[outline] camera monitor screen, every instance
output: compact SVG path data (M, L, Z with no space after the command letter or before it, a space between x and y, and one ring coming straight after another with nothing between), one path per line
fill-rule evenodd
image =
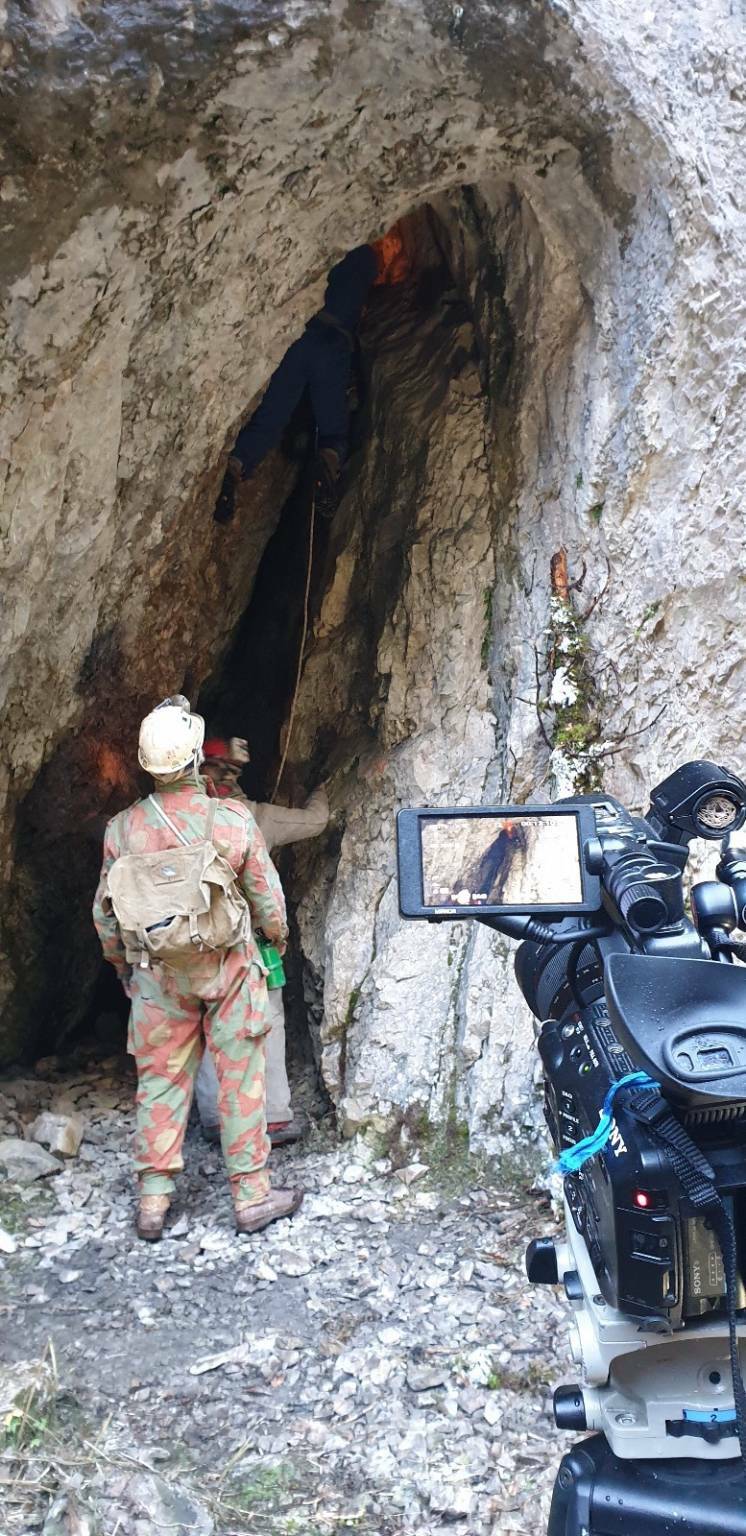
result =
M490 810L472 809L465 811L403 811L398 819L401 910L406 916L460 910L466 915L479 911L588 910L595 904L581 856L583 810L501 807Z

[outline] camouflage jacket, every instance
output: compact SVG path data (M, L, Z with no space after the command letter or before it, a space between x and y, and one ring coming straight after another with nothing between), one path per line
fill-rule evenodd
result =
M212 841L236 872L237 881L249 904L253 928L261 929L268 940L283 947L287 934L285 903L279 877L268 855L265 842L247 805L232 799L220 799ZM116 815L108 824L104 841L102 870L93 908L93 919L105 957L114 967L122 980L129 970L118 926L107 895L106 877L114 861L124 853L156 852L177 846L172 832L161 820L148 797ZM174 783L156 788L154 793L173 825L195 842L204 834L210 801L203 781L192 774ZM251 938L249 959L259 961L258 951Z

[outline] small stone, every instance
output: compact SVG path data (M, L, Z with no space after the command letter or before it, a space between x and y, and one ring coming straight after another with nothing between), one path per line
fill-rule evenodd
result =
M0 1228L0 1253L9 1255L14 1254L17 1250L17 1243L14 1237L2 1228Z
M428 1165L421 1163L412 1163L395 1171L395 1178L406 1186L410 1185L418 1179L424 1176L429 1170Z
M199 1246L202 1251L206 1253L212 1253L224 1251L232 1240L232 1235L226 1232L219 1230L210 1230L201 1234L199 1241Z
M467 1387L460 1391L458 1399L458 1405L461 1411L470 1417L484 1408L486 1400L485 1393L472 1387Z
M290 1250L282 1249L272 1256L278 1270L286 1276L295 1277L304 1276L313 1270L313 1263L307 1255Z
M198 1376L230 1364L244 1364L250 1359L250 1350L248 1344L243 1343L232 1348L204 1358L189 1367L189 1375Z
M174 1533L189 1531L192 1536L212 1536L215 1525L204 1507L197 1502L193 1495L177 1485L170 1485L157 1474L139 1473L128 1481L123 1492L126 1501L134 1511L146 1519L150 1530L169 1530Z
M19 1184L27 1184L61 1171L62 1165L58 1160L36 1143L18 1138L8 1138L0 1142L0 1166L5 1170L7 1178Z
M453 1518L464 1518L471 1514L474 1507L475 1496L471 1488L466 1484L435 1483L432 1487L430 1495L431 1508L436 1512L445 1514Z
M412 1391L419 1392L428 1391L442 1386L448 1381L449 1371L447 1366L440 1366L410 1362L407 1368L406 1379L407 1385Z
M366 1170L358 1164L352 1163L345 1168L342 1177L344 1183L348 1184L352 1184L360 1182L364 1180L366 1176Z
M80 1279L80 1273L82 1272L72 1269L66 1269L59 1272L59 1279L62 1284L71 1284Z

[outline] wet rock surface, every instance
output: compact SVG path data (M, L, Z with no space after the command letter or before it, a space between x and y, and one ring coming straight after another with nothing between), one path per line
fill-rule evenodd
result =
M163 1242L151 1249L134 1238L130 1150L133 1080L126 1066L113 1062L84 1070L2 1081L0 1128L64 1097L87 1119L86 1141L53 1181L34 1187L0 1184L0 1222L15 1235L16 1252L2 1254L0 1329L3 1379L41 1372L45 1392L26 1392L25 1409L0 1459L7 1533L114 1530L128 1536L166 1526L173 1532L373 1533L462 1531L472 1536L540 1530L563 1444L550 1419L550 1389L567 1369L567 1310L552 1290L527 1287L522 1256L529 1237L553 1225L542 1196L501 1186L454 1152L410 1182L396 1176L389 1159L362 1142L340 1146L327 1124L312 1123L307 1143L273 1157L275 1178L307 1189L301 1214L250 1239L235 1237L219 1155L190 1127L185 1169Z

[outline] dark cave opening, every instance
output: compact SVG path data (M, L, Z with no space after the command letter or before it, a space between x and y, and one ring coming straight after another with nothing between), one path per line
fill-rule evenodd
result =
M339 511L331 522L314 513L312 550L309 545L313 496L315 435L310 402L305 393L284 436L280 454L299 466L296 482L285 502L261 560L250 599L224 660L200 692L198 707L206 718L208 733L224 738L239 734L248 740L251 759L241 774L240 783L251 800L262 801L272 795L283 750L299 664L309 555L311 559L306 654L313 643L316 624L336 559L350 534L344 510L363 474L376 411L374 360L396 328L417 326L418 316L427 315L453 284L453 277L434 239L435 215L427 206L400 223L403 257L394 281L373 287L359 328L361 394L351 418L350 450ZM277 853L276 860L285 886L292 932L286 963L288 982L285 996L289 1055L299 1066L314 1059L307 1017L309 998L295 914L294 884L299 858L297 846ZM302 805L310 792L329 777L340 758L339 732L320 722L309 757L298 756L291 736L277 797L280 804ZM372 641L381 624L369 611L369 598L361 584L357 627ZM342 828L332 825L322 837L323 848L314 852L333 863L337 857ZM375 653L371 642L368 649L364 705L374 686ZM391 566L397 566L401 551L394 545Z
M200 691L199 706L208 723L208 733L245 736L250 743L251 759L240 780L250 798L264 798L272 788L282 748L283 734L294 689L301 636L309 546L309 526L313 486L314 428L309 398L305 393L283 438L280 456L299 465L296 483L282 508L276 528L266 544L249 601L224 660ZM407 255L396 281L372 288L358 333L362 368L362 398L352 412L349 460L343 478L342 503L348 498L363 470L373 417L373 360L386 342L387 333L401 324L404 316L415 326L418 314L428 314L454 279L434 239L435 215L427 206L399 222ZM329 565L344 537L340 513L330 522L315 514L309 610L309 636L329 577ZM297 794L325 769L335 743L321 734L301 779L290 752L290 784L283 774L283 787Z

